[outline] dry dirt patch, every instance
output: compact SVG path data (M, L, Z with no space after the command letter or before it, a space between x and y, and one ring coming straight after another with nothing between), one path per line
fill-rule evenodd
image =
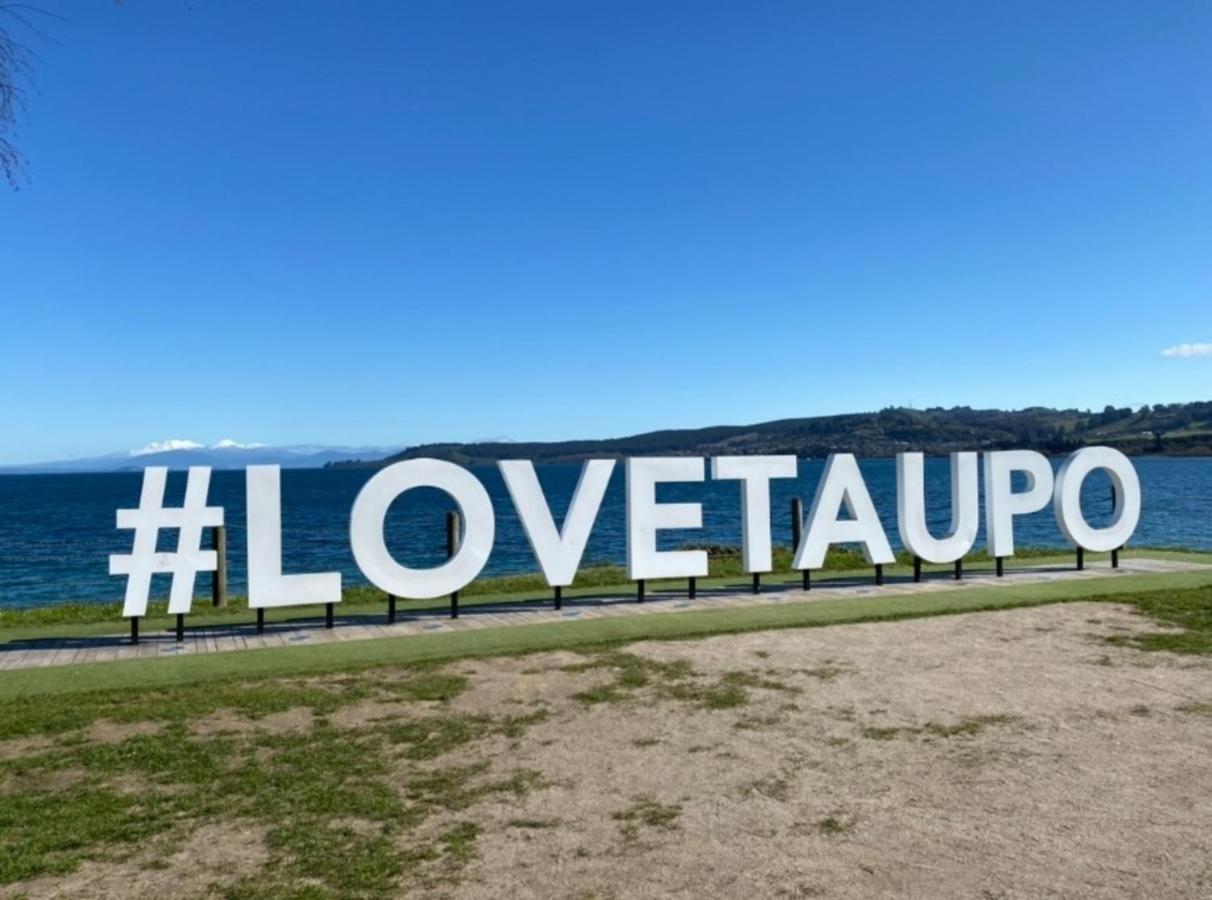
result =
M513 745L509 763L542 772L549 786L521 800L477 809L478 857L445 895L541 897L747 896L1196 897L1212 893L1212 718L1189 711L1212 701L1208 661L1108 646L1100 637L1150 627L1126 607L1075 604L890 623L756 633L688 642L652 642L628 646L628 653L667 663L684 659L707 678L745 671L795 690L750 688L744 705L716 710L639 690L616 702L582 705L525 680L553 676L521 661L477 663L474 690L459 699L463 707L498 707L508 697L538 698L553 704L552 715Z

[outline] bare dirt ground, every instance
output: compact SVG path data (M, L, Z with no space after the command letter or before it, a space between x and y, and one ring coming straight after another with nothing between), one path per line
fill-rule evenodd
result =
M386 783L406 796L422 774L484 764L483 780L516 771L535 774L526 790L458 794L413 830L392 832L356 818L335 822L336 834L389 834L397 857L425 844L449 848L408 870L385 891L440 898L644 898L648 897L1201 898L1212 894L1212 658L1141 651L1104 640L1158 629L1127 606L1076 603L1000 612L631 645L614 654L552 653L457 663L445 669L469 679L461 694L438 702L378 696L349 703L319 720L305 707L254 719L226 709L190 721L187 738L282 741L322 727L352 742L378 729L418 723L498 722L432 757L416 753L393 760ZM265 827L238 820L195 827L151 868L135 859L87 860L72 872L9 885L0 896L65 897L226 895L234 884L271 884L259 896L275 896L273 843ZM157 734L158 724L99 722L86 733L93 745ZM384 669L364 675L308 679L333 691L398 676ZM42 743L13 741L6 754L34 752ZM456 852L451 825L464 829Z
M554 715L522 738L514 762L543 772L553 785L513 804L482 809L478 858L448 894L453 897L1165 897L1212 897L1212 668L1207 660L1108 646L1100 637L1150 628L1126 607L1075 604L902 622L769 632L685 642L638 644L627 650L659 661L688 660L702 673L755 671L788 689L750 689L750 702L727 710L637 696L584 708L570 701L566 656L461 665L478 687L455 702L474 710L518 699L551 703ZM665 815L623 817L638 807L667 811Z

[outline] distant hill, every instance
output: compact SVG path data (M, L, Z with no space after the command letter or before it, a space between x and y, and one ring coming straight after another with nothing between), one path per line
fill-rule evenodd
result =
M789 454L805 457L823 457L833 452L850 452L865 457L886 457L908 450L939 454L962 450L1026 448L1057 455L1091 443L1115 446L1130 454L1212 455L1212 401L1183 404L1161 404L1138 409L1106 407L1102 412L1036 407L1014 411L973 409L968 407L915 409L888 408L875 412L778 420L759 424L659 431L619 438L549 442L434 443L410 447L383 459L348 460L330 465L377 467L408 458L433 457L465 464L491 463L501 459L520 458L546 462L567 462L593 458L656 455Z
M358 455L382 455L390 452L390 448L372 447L335 447L308 445L276 447L223 441L210 446L204 446L191 441L173 440L149 445L139 450L79 459L0 467L0 474L93 473L105 472L140 471L149 466L164 466L174 469L182 469L191 466L208 466L218 469L239 469L249 465L276 464L286 468L317 468Z

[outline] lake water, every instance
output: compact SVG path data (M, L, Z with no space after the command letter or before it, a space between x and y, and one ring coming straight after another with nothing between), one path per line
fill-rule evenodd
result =
M108 576L108 554L130 552L132 532L115 529L115 509L138 506L142 473L0 476L0 607L34 606L73 600L96 601L121 599L125 579ZM286 571L342 571L345 584L363 583L348 544L349 513L356 494L372 470L283 470L282 477L284 562ZM1134 460L1142 482L1143 514L1133 545L1188 547L1212 551L1212 459L1141 458ZM387 520L388 543L399 560L408 565L431 565L444 557L444 518L451 501L436 489L406 492L392 507ZM661 486L660 501L693 500L704 504L702 530L662 532L662 546L672 549L687 543L740 544L739 486L735 481ZM490 492L497 515L496 542L485 576L538 570L497 469L488 466L472 468ZM236 470L212 473L210 504L225 507L229 546L229 583L232 594L245 591L244 475ZM625 562L625 514L621 463L616 469L581 564ZM821 460L800 463L799 478L772 482L773 531L776 542L790 543L790 500L799 495L808 507L824 464ZM894 460L877 458L860 464L893 546L897 547ZM949 470L946 458L927 462L927 504L935 533L944 533L950 521ZM538 466L539 476L559 524L579 478L580 464ZM1016 521L1016 540L1022 546L1065 546L1050 509ZM1110 483L1098 473L1087 480L1083 506L1092 525L1107 521L1111 508ZM181 504L185 472L171 473L166 505ZM154 595L167 596L168 576L156 577ZM175 548L175 532L161 532L161 549ZM209 577L199 577L199 590L208 590Z

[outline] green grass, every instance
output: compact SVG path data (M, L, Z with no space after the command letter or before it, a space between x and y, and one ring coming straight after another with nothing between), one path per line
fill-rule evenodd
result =
M1110 643L1126 643L1143 650L1166 651L1181 653L1212 654L1212 607L1201 594L1181 591L1154 591L1142 594L1134 602L1140 612L1161 622L1184 629L1179 633L1144 634L1133 637L1119 637L1107 638Z
M0 643L43 637L69 637L116 633L125 629L120 602L67 602L48 606L0 610ZM546 600L552 592L539 573L478 579L459 592L462 606ZM579 570L574 585L563 592L567 599L610 596L634 592L634 583L628 580L626 570L615 566L594 566ZM709 550L709 576L698 581L702 589L725 588L747 591L750 577L743 570L739 548L711 546ZM236 596L223 609L210 606L208 598L197 598L187 622L191 628L253 619L246 597ZM370 586L345 587L338 611L341 616L382 615L386 612L386 596ZM819 579L865 577L871 572L859 551L834 547L830 551ZM774 572L763 576L765 584L797 583L800 574L791 570L792 553L789 547L776 547L773 557ZM175 622L166 612L166 601L152 601L140 624L145 632L167 629ZM267 622L314 620L322 612L318 609L289 608L266 610ZM1015 559L1037 562L1071 559L1054 549L1025 547L1017 549ZM447 608L448 601L399 601L396 608L403 613ZM966 570L987 571L993 564L983 549L965 557ZM912 558L901 552L897 564L886 569L890 577L907 575L911 570ZM685 588L685 580L656 580L647 585L652 592ZM950 570L949 566L927 566L925 572ZM1176 551L1149 551L1148 556L1173 555ZM1090 560L1102 558L1092 554Z
M682 639L785 627L813 627L999 609L1096 598L1132 602L1132 596L1148 592L1159 617L1177 614L1157 592L1163 589L1180 589L1212 585L1212 570L1162 574L1123 575L1085 580L973 588L899 596L875 593L836 600L777 604L749 608L656 613L594 620L565 620L560 622L247 651L15 670L0 673L0 698L40 694L169 686L209 680L240 682L255 677L356 670L383 665L528 653L541 650L602 648L642 639ZM1187 638L1198 646L1202 638Z

